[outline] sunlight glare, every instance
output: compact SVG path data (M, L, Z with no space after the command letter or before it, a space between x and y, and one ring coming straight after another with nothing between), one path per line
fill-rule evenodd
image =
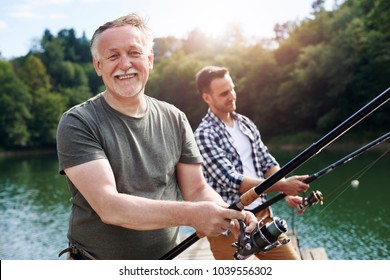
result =
M218 37L226 33L228 28L232 24L237 23L233 18L234 13L233 6L227 4L223 2L215 1L211 1L207 4L207 8L202 11L199 15L197 23L198 28L204 33L210 36L214 37Z
M238 28L244 37L248 36L252 38L258 38L265 35L267 33L268 36L273 35L273 26L277 13L268 12L273 9L270 6L270 2L266 2L255 0L247 0L243 3L232 0L219 0L203 2L203 0L198 0L203 4L201 10L197 14L196 26L202 32L207 35L215 38L219 38L229 34L232 28ZM267 21L271 22L270 25Z

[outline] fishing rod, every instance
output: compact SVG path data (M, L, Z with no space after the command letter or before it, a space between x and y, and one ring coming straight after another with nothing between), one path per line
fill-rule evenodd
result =
M288 174L315 155L351 128L385 103L390 99L390 87L372 100L335 128L303 151L276 172L261 183L243 194L240 198L238 202L232 204L227 208L241 211L246 206L250 204L264 192ZM201 238L195 233L194 233L159 259L165 260L169 260L174 258L199 240Z
M265 252L283 245L289 242L289 238L286 238L279 240L280 235L287 232L287 225L286 221L277 217L273 217L271 222L265 223L261 219L258 223L254 230L249 234L245 233L245 225L243 221L239 221L240 225L240 233L237 240L233 245L237 250L234 254L234 259L243 260L258 252ZM384 135L346 156L325 168L310 176L303 181L306 183L311 183L323 175L328 173L337 167L351 160L369 149L390 138L390 131ZM300 210L304 210L308 207L323 202L323 196L321 192L317 191L312 191L308 197L303 193L304 197L302 202L299 206ZM251 211L255 214L276 202L284 198L287 194L281 193L280 194L260 205Z
M387 133L378 138L364 146L358 149L339 160L326 167L310 176L303 181L304 183L309 184L317 179L322 176L332 171L339 166L351 160L364 152L377 145L384 141L388 140L390 137L390 132ZM300 209L304 209L311 205L315 204L322 201L322 194L317 191L313 191L310 196L304 197L302 204L298 205ZM268 200L264 203L251 210L251 212L256 213L266 208L280 200L284 198L287 194L281 193Z

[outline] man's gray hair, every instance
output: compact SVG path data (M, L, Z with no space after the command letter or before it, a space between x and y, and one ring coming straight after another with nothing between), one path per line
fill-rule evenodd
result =
M135 27L139 29L144 36L145 44L148 49L153 49L153 39L154 41L153 35L151 31L148 27L145 20L141 18L138 14L133 13L127 15L108 22L98 28L94 33L91 40L90 45L91 53L93 57L97 59L99 57L97 49L97 42L100 35L105 31L111 28L119 27L124 26L130 25Z

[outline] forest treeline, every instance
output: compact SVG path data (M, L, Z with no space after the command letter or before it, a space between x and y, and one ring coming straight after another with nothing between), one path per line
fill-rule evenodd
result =
M202 67L210 64L228 67L235 82L238 97L237 111L251 117L266 137L312 133L322 134L329 131L390 86L390 0L346 0L330 12L323 8L324 0L315 0L312 5L312 15L301 21L280 23L275 25L273 38L265 38L254 42L244 37L240 25L233 25L220 37L211 37L196 29L190 32L186 38L165 37L155 39L154 51L155 63L146 90L147 94L172 103L186 113L192 126L196 128L207 109L196 92L194 75ZM51 147L55 146L57 124L64 111L104 90L102 82L93 69L88 38L84 35L77 37L73 29L62 29L56 36L46 29L41 39L26 55L8 60L0 58L0 150ZM387 104L365 119L359 128L366 133L387 131L390 123L389 105Z

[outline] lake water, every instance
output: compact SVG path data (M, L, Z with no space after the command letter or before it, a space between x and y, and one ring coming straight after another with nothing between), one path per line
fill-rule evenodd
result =
M287 220L290 229L295 228L299 236L301 247L325 247L330 259L341 260L369 260L390 259L390 174L390 156L382 151L369 151L314 181L311 185L311 190L320 190L324 196L324 205L317 205L310 208L301 216L293 215L291 210L281 201L272 206L276 215ZM70 205L69 194L64 176L60 176L57 171L58 167L56 155L40 155L34 156L0 157L0 259L29 260L45 260L58 259L58 252L67 246L66 235ZM323 151L293 172L297 174L312 174L345 156L349 152L331 152ZM274 154L282 166L297 154L284 152ZM350 184L355 178L361 183L355 188Z

